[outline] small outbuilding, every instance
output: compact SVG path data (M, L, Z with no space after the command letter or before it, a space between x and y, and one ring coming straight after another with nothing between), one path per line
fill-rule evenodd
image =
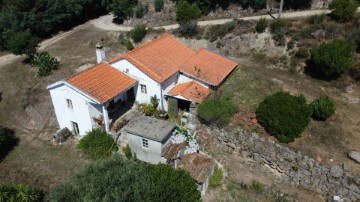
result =
M198 190L200 191L202 195L204 195L209 185L211 175L213 174L215 166L215 161L210 158L204 155L197 153L193 153L187 155L183 157L179 164L178 168L186 171L190 173L190 174L196 181L198 186Z
M146 162L153 164L165 163L168 161L162 157L164 149L171 143L171 138L172 134L176 127L175 124L165 121L146 116L140 116L129 123L124 129L125 135L127 135L128 143L131 150L133 154L136 154L137 159Z

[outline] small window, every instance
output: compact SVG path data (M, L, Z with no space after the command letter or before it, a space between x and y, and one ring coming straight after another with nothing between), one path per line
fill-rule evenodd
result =
M71 100L70 99L66 99L67 106L69 109L73 109L73 105Z
M147 89L146 85L142 85L141 83L141 92L145 94L147 94Z
M148 139L142 139L142 145L144 148L148 148Z

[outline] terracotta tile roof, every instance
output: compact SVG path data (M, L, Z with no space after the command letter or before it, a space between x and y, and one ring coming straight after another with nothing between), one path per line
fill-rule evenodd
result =
M215 164L213 160L206 156L198 153L192 153L194 154L189 154L183 157L184 158L180 161L179 168L180 169L184 170L190 173L190 174L197 182L204 183L209 176L210 178L212 168Z
M180 70L185 73L193 76L214 86L218 86L232 71L237 65L237 63L230 60L222 56L209 51L204 49L199 49L193 57L188 60L182 65Z
M202 85L195 81L192 81L188 82L176 85L175 87L170 90L167 94L171 96L175 96L179 95L189 100L193 101L197 103L202 103L208 96L211 92L211 90Z
M177 72L182 71L192 76L196 77L205 82L217 87L238 64L224 57L206 50L205 49L201 49L196 52L179 42L169 34L164 34L164 35L137 48L112 59L108 62L113 63L122 59L126 59L154 80L161 83Z
M174 74L179 71L179 66L195 54L193 50L187 47L173 38L173 37L168 34L164 34L164 35L133 50L125 53L121 55L110 60L110 63L113 63L121 59L126 59L132 63L136 66L142 71L157 82L161 83Z
M133 79L106 63L100 63L84 71L74 75L66 79L67 82L76 87L85 93L91 96L96 99L101 103L105 103L125 90L129 88L137 82L137 81Z

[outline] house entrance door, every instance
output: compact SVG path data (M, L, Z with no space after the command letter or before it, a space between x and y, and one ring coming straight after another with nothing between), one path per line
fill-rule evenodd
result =
M126 92L128 102L129 101L130 102L134 102L135 101L135 97L134 88L133 87Z
M72 122L71 120L72 130L72 131L75 136L79 135L79 128L77 123L76 122Z
M169 97L168 100L169 100L168 113L174 116L177 116L178 112L178 99L171 97Z

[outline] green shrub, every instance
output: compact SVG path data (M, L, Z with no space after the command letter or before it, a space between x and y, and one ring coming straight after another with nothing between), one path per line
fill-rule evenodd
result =
M263 193L264 191L264 185L261 183L255 180L253 180L252 183L252 187L255 191L255 192L259 193Z
M184 23L180 25L179 30L181 34L181 35L186 36L191 36L197 33L198 30L196 29L198 28L197 25L197 21L195 20L191 20L188 22Z
M126 158L128 159L132 159L132 154L131 149L128 143L126 146L126 148L125 146L122 150L125 155Z
M353 18L358 6L358 2L355 0L332 0L332 1L329 6L329 9L332 10L332 14L331 12L332 17L338 21L344 22L353 19Z
M128 160L117 155L113 155L111 158L98 162L94 162L87 166L77 174L51 190L48 196L48 201L53 202L91 201L183 201L200 202L201 196L194 179L185 171L178 169L174 169L167 165L163 164L153 165L138 161Z
M272 22L270 25L270 29L272 34L273 34L274 39L278 42L278 45L284 45L285 41L285 37L287 30L287 25L286 21L280 18L273 21Z
M319 47L313 49L311 55L311 60L310 67L308 67L308 72L313 76L320 78L329 79L333 79L337 78L351 68L353 59L353 55L355 48L353 44L349 42L339 39L337 39L331 42L326 42L322 43Z
M101 128L96 128L98 129L94 129L79 141L78 147L81 151L87 155L89 155L92 159L96 160L97 159L102 159L107 157L110 155L109 151L111 148L114 142L113 138L108 134Z
M59 67L59 62L56 58L51 56L48 52L41 52L35 54L32 59L32 64L38 68L37 76L47 76L51 74L52 70L57 69L58 65Z
M201 11L199 7L195 3L191 4L189 3L185 0L180 0L176 8L176 20L181 26L181 24L186 23L192 20L197 20L201 15Z
M309 18L309 24L314 25L318 25L322 24L325 19L326 15L324 14L316 14L318 15L314 15L310 17Z
M266 19L265 18L261 18L257 23L255 28L258 33L260 33L264 32L268 25L268 23Z
M40 201L40 193L36 190L25 185L20 184L18 185L4 185L0 184L0 201L3 202L9 201L30 202L35 202Z
M317 120L325 120L331 116L335 113L335 105L334 100L327 96L322 96L315 100L310 104L310 106L312 110L312 117Z
M144 38L147 33L146 26L142 24L139 24L135 26L130 32L130 36L136 43L141 42L143 38Z
M300 59L304 59L308 58L310 54L309 53L308 49L304 47L300 47L295 54L295 58L296 57Z
M146 104L145 106L144 104L143 111L146 116L152 116L154 114L155 110L153 105L151 104Z
M133 50L134 48L133 44L130 40L126 40L124 43L124 47L125 46L127 50Z
M350 33L349 38L348 36L349 41L353 42L356 46L356 51L359 52L360 52L360 27L357 28Z
M122 24L124 21L125 20L133 16L133 9L137 2L133 2L132 0L112 0L109 6L108 5L109 10L113 13L114 17L113 21L116 23Z
M237 108L233 102L232 100L222 100L208 99L201 103L198 107L198 113L199 119L203 122L210 124L215 123L213 124L223 125L228 124L233 114L237 112Z
M155 111L156 109L157 111L159 104L159 100L155 94L154 96L152 96L150 97L150 101Z
M227 34L236 28L236 22L234 21L230 21L232 22L228 22L223 25L217 25L211 26L208 32L207 33L206 38L210 40L212 42L218 39L219 37L220 39L222 38Z
M21 32L18 32L10 36L10 38L7 42L6 48L16 55L20 55L25 54L31 56L36 52L38 45L39 39L35 37L32 36L29 30Z
M265 59L266 57L266 53L265 55L264 51L261 50L253 52L253 54L252 54L254 59L257 61L261 61Z
M297 96L293 96L288 93L284 92L279 92L265 98L259 105L256 111L257 118L260 124L269 132L278 138L280 142L288 143L291 142L300 135L309 123L310 121L310 117L312 112L310 107L306 103L305 97L303 95Z
M164 0L155 0L154 3L155 11L157 12L161 12L164 7Z
M135 11L135 17L138 18L142 18L148 11L148 6L146 5L141 4L143 3L139 3L135 8L134 13Z
M214 172L210 178L210 186L212 187L216 187L220 185L221 185L223 177L223 172L221 168L215 167L215 168Z

